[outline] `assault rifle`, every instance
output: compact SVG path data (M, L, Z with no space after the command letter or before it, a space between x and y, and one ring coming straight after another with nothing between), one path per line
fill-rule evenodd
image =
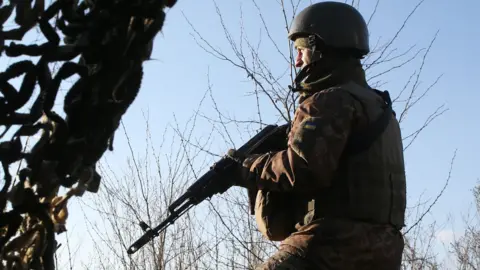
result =
M163 231L171 224L186 212L192 207L217 194L222 194L235 184L230 180L238 161L228 156L225 156L211 166L210 170L203 175L187 189L188 190L168 207L169 214L165 220L161 222L158 226L152 229L144 222L140 222L140 226L145 233L135 242L131 245L127 251L128 254L133 254L154 238L159 236L159 233ZM271 151L278 151L286 148L287 142L287 134L290 124L285 124L280 126L274 125L269 125L264 128L235 152L242 156L247 156L251 154L264 153Z

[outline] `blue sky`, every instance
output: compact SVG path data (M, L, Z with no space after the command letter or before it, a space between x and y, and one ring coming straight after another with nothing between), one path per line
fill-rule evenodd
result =
M426 216L430 220L436 219L443 221L451 213L458 219L462 211L467 211L473 199L471 191L480 175L477 168L480 157L480 129L476 111L480 94L475 80L480 72L478 65L480 57L476 51L480 42L480 21L475 11L480 10L480 2L473 0L454 1L438 0L427 0L422 4L406 26L395 45L401 51L416 43L418 47L426 47L439 29L438 35L422 72L422 89L443 74L441 79L424 100L414 107L402 127L405 135L414 130L440 105L444 104L449 110L423 131L413 146L406 151L407 177L409 205L413 205L422 193L423 198L432 200L441 189L447 176L452 155L458 149L449 186L433 210L434 216ZM216 59L197 46L192 37L192 31L182 14L185 14L198 30L212 44L232 57L232 53L226 42L212 1L179 0L173 9L169 10L163 32L157 36L151 61L145 63L145 73L140 94L123 119L135 148L140 153L145 140L143 112L149 110L151 133L160 135L168 123L173 123L175 115L181 126L192 115L207 88L207 71L210 75L210 81L216 101L222 111L243 119L255 117L255 106L252 97L246 97L245 92L254 88L245 73L226 62ZM386 42L402 24L404 19L419 1L416 0L388 1L381 0L376 14L370 25L372 45L379 38ZM251 0L217 1L224 19L235 39L239 37L240 10L243 10L244 26L251 40L257 40L262 27L259 23L258 13ZM268 0L258 3L273 39L280 45L283 52L288 50L282 14L277 2ZM382 78L388 82L379 89L397 93L420 62L416 62ZM277 74L286 68L286 64L279 56L262 29L262 41L261 54ZM129 154L121 127L117 133L114 152L106 154L111 162L121 166ZM367 18L371 13L376 1L360 1L360 10ZM208 134L210 126L197 127L198 136ZM210 103L206 103L202 110L213 116ZM225 150L221 146L213 146L218 154ZM6 60L1 59L2 69L6 69ZM237 144L244 140L235 137ZM302 8L310 1L303 1ZM457 223L455 229L461 229ZM283 80L286 86L289 81Z

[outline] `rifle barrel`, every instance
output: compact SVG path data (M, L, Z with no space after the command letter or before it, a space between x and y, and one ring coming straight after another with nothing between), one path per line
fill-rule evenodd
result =
M179 209L174 211L170 213L171 214L157 226L155 228L146 230L144 234L135 242L131 245L127 251L127 254L133 254L136 252L151 240L159 235L159 233L163 231L167 228L169 224L173 224L176 219L178 218L196 204L196 201L189 200L188 202L182 205Z

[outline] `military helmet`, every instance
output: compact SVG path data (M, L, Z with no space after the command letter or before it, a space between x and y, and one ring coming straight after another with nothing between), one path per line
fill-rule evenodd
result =
M369 45L369 35L367 25L363 17L355 8L348 4L330 1L326 1L310 5L301 11L294 19L290 30L288 34L288 38L294 41L297 37L310 37L313 35L321 39L322 43L326 46L337 49L342 49L353 50L363 56L370 52Z

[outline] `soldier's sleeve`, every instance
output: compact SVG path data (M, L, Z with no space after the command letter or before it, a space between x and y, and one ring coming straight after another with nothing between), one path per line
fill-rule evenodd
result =
M330 186L332 176L338 165L341 154L346 144L352 126L355 120L355 99L346 91L338 89L319 92L306 100L299 106L287 149L282 151L269 153L255 157L250 162L249 170L256 173L256 183L258 188L279 191L304 192L314 192L317 188Z

